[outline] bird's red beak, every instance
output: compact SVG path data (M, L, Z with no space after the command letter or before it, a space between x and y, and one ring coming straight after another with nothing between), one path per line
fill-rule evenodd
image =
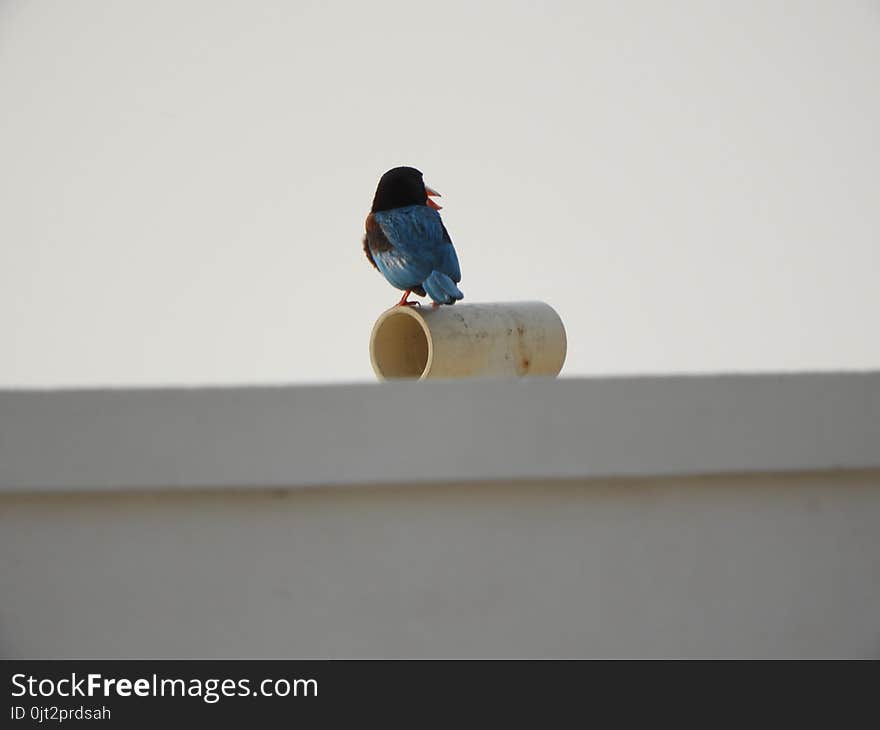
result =
M426 202L428 206L435 210L441 210L443 206L441 206L431 199L432 196L437 197L441 197L440 193L425 185L425 189L428 197Z

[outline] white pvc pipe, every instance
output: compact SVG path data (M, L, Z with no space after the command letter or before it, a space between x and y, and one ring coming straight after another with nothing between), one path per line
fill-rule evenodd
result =
M555 376L560 372L565 359L567 343L564 325L553 308L541 301L485 304L457 304L453 306L429 307L398 306L384 312L376 321L370 338L370 356L374 371L380 380L400 378L437 378Z

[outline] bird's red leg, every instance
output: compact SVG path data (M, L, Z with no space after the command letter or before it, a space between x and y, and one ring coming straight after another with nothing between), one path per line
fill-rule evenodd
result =
M407 289L404 293L402 297L396 306L420 306L420 302L416 301L411 302L407 301L408 297L411 293L411 290Z

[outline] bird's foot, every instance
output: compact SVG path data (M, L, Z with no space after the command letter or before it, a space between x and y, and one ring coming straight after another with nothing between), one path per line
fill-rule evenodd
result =
M400 300L395 306L421 306L420 302L416 301L408 301L408 298L411 293L411 290L406 290Z

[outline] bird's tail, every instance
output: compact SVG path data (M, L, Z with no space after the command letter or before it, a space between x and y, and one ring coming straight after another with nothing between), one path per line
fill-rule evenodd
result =
M423 287L432 300L441 304L454 304L455 301L464 298L463 294L449 276L439 271L434 270L423 283Z

